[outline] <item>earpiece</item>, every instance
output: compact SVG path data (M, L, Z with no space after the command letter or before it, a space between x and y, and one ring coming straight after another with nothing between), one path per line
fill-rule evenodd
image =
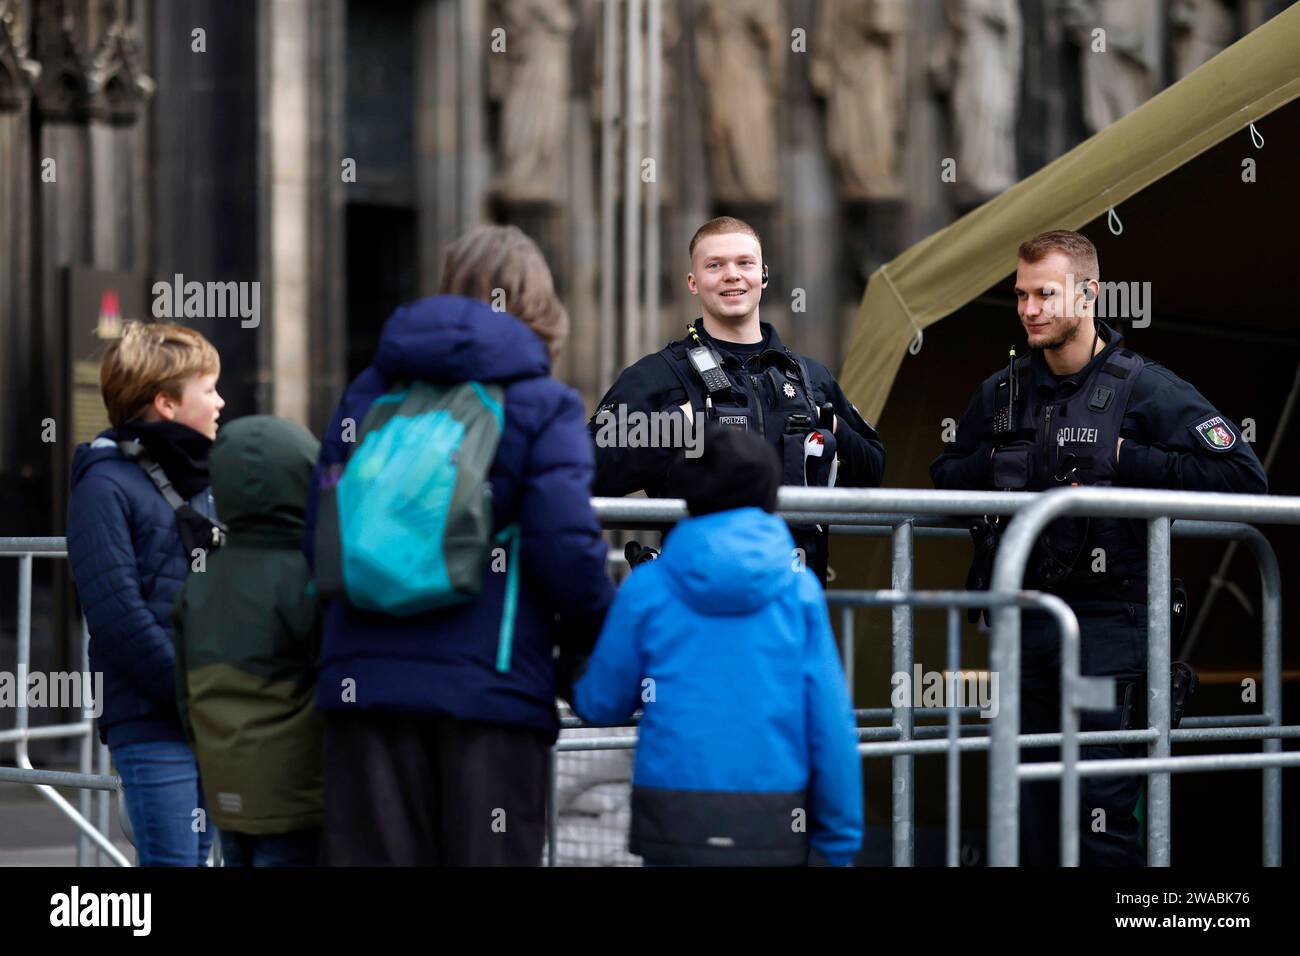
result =
M769 268L765 263L762 270L762 278L761 287L766 288L769 281Z

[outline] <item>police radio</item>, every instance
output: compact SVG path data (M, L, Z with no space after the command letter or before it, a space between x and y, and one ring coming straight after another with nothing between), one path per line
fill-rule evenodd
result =
M1018 398L1019 384L1015 369L1016 353L1013 346L1010 351L1008 380L1007 384L1008 390L1007 403L996 410L993 422L993 435L998 436L1006 435L1015 431L1015 405Z
M687 355L690 362L701 378L710 396L730 390L730 383L721 367L720 358L714 350L706 345L700 345L688 350Z

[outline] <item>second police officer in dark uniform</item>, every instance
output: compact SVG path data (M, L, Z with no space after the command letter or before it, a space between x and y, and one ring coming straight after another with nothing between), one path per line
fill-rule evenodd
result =
M631 413L685 415L693 428L699 415L711 424L744 428L766 437L782 459L785 485L872 487L880 485L885 465L884 448L875 430L861 417L826 367L784 348L773 326L759 321L759 304L767 279L760 242L753 228L739 219L721 216L702 225L689 244L692 268L687 278L690 291L700 298L703 315L688 328L686 337L626 368L601 401L589 425L596 440L595 496L621 496L641 490L660 498L671 481L672 465L684 457L684 449L612 440L613 424ZM827 552L824 534L796 529L795 538L808 564L825 582Z
M1118 332L1092 316L1100 285L1096 248L1080 233L1059 231L1043 234L1020 245L1016 287L1019 317L1028 337L1029 353L984 381L959 423L954 445L930 465L935 486L947 489L1043 490L1076 484L1266 494L1268 481L1258 459L1235 426L1190 385L1165 368L1125 348ZM1112 730L1139 724L1144 718L1147 663L1147 566L1145 522L1131 520L1070 518L1052 522L1040 539L1026 571L1026 586L1056 593L1071 604L1081 628L1081 674L1116 678L1117 698L1113 711L1083 711L1081 730ZM1145 865L1135 808L1142 790L1139 777L1088 777L1081 782L1080 862L1084 865ZM1022 628L1022 733L1059 731L1059 637L1055 625L1040 614L1025 613ZM1053 864L1059 861L1058 784L1036 783L1022 786L1022 858L1026 863ZM1082 747L1084 759L1141 756L1142 745ZM993 537L987 534L982 576L978 540L975 578L987 575ZM1024 750L1024 759L1048 759L1046 750Z

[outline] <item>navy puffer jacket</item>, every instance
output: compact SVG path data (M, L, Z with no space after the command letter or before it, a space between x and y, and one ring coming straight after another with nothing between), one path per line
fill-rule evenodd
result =
M544 342L522 322L477 300L441 295L398 308L385 324L374 362L350 384L325 434L308 505L306 551L311 560L319 478L323 468L344 462L358 444L343 441L345 419L351 419L358 433L370 404L397 382L411 379L443 383L472 380L502 384L505 394L505 424L490 475L496 531L518 521L522 572L510 665L504 674L495 668L507 575L486 568L482 590L475 601L405 618L354 609L343 600L330 601L325 612L317 703L324 710L370 709L394 712L429 713L557 734L555 647L566 653L585 653L593 646L614 591L605 570L608 551L589 501L595 456L578 393L549 376L549 361Z
M103 710L98 722L100 738L112 747L142 742L185 740L177 711L171 616L174 601L190 569L173 511L141 467L117 448L118 435L107 429L92 442L78 447L73 460L67 527L68 557L90 633L89 658L92 673L103 672ZM192 498L190 505L209 517L216 517L209 489Z

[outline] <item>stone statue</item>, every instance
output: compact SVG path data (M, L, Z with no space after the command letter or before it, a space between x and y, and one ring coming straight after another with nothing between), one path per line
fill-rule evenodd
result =
M1160 82L1161 48L1161 0L1066 0L1065 17L1067 28L1081 48L1084 120L1091 133L1099 132L1143 103L1155 93ZM1097 51L1104 39L1105 52Z
M0 0L0 111L18 109L25 100L28 92L39 78L41 71L40 63L27 57L26 38L26 26L21 3L16 0Z
M577 22L566 0L494 0L485 26L489 33L497 27L505 28L505 53L488 52L490 96L502 103L500 144L494 193L505 201L557 203L564 199L565 146L568 140L568 106L571 34Z
M777 104L782 86L785 53L788 41L780 0L703 0L696 7L702 12L696 37L698 68L704 91L713 197L720 202L772 202L777 198L779 184L777 150L778 144Z
M904 97L906 6L903 0L824 0L816 7L820 19L811 67L813 88L827 100L827 141L836 166L842 198L850 201L899 199L904 191L898 168L905 117Z
M137 117L140 104L154 93L156 85L152 79L143 73L138 29L126 19L126 5L118 0L101 0L95 25L99 38L87 72L88 110L90 115L121 124L133 123Z
M1170 27L1173 34L1173 51L1175 79L1181 79L1231 44L1236 38L1236 25L1233 11L1220 0L1173 0L1170 12Z
M931 66L931 76L938 88L949 95L957 192L961 203L980 202L1005 190L1017 181L1015 139L1022 66L1022 22L1017 0L946 0L944 9L947 28Z

